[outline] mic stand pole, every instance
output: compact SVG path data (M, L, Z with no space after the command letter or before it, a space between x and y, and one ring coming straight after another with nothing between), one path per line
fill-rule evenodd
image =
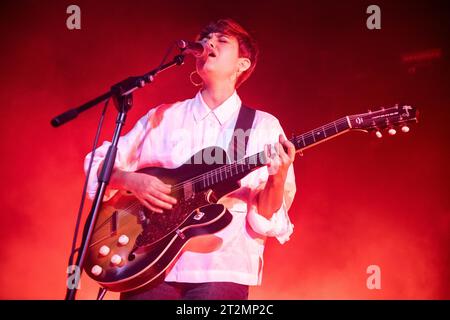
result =
M99 185L96 192L91 209L86 221L82 239L74 269L76 277L74 282L71 286L67 285L66 300L75 300L75 297L82 272L88 246L91 240L100 207L114 166L117 150L117 146L121 131L126 119L127 112L131 109L133 100L132 96L132 92L143 87L147 83L153 81L153 77L158 73L174 65L182 65L184 60L184 55L177 55L172 61L140 77L130 77L111 87L111 90L107 93L98 97L79 107L68 111L57 117L52 120L52 125L58 126L74 118L80 113L92 107L103 100L112 97L119 112L116 122L116 126L111 144L107 152L101 172L98 178ZM99 292L99 296L103 297L105 290L102 296Z

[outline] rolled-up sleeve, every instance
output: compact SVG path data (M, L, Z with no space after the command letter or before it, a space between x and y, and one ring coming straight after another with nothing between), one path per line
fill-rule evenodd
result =
M269 174L266 166L253 172L242 181L250 190L247 205L247 220L252 229L259 234L270 237L276 237L281 244L287 242L293 232L294 226L291 221L288 213L294 198L296 191L296 185L293 164L289 168L284 187L284 192L283 201L281 207L268 219L258 213L258 193L263 190L266 184ZM266 121L255 131L256 135L253 141L257 141L255 147L260 150L264 150L264 145L272 143L278 139L279 134L285 136L282 128L278 120L272 118L272 121Z
M248 210L247 213L247 220L252 229L256 232L265 236L272 237L276 237L278 241L282 244L288 241L293 232L294 226L289 217L288 211L291 206L293 200L296 192L295 177L292 164L288 171L288 175L285 183L283 201L281 207L268 219L258 213L258 193L263 190L265 186L265 182L260 184L260 186L254 189L249 193L249 197L247 205ZM267 168L260 169L262 170Z
M115 168L126 171L134 171L136 170L142 147L142 140L148 129L148 120L153 110L153 108L151 111L141 118L127 134L119 138L117 152L114 167ZM105 141L102 145L94 151L94 155L92 163L92 168L89 176L87 190L87 194L90 199L93 199L96 193L98 186L98 171L101 164L105 158L111 142ZM106 201L112 197L116 192L118 191L107 187L103 200ZM92 152L85 157L84 166L84 170L86 175L92 156Z

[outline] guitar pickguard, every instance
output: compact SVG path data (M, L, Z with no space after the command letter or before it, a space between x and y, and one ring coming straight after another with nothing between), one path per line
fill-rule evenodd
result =
M143 224L143 232L137 237L135 247L139 247L150 246L159 241L169 234L176 230L184 223L194 210L209 203L209 192L202 192L200 193L194 194L188 199L182 199L174 206L172 210L164 210L163 213L154 213L147 210L146 214L147 218Z

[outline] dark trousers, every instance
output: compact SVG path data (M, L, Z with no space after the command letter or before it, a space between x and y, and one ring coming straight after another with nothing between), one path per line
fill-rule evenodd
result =
M122 300L204 300L248 300L249 286L230 282L187 283L185 283L158 281L137 290L128 292L121 293L120 298Z

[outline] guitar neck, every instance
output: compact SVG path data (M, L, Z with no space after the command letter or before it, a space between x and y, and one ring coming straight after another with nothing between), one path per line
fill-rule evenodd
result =
M229 164L226 164L220 167L207 172L197 177L194 188L197 190L204 190L215 186L219 184L242 178L254 170L267 164L266 156L264 151L260 152ZM351 125L349 117L344 117L340 119L289 139L295 147L296 151L301 151L306 149L344 133L350 129Z

